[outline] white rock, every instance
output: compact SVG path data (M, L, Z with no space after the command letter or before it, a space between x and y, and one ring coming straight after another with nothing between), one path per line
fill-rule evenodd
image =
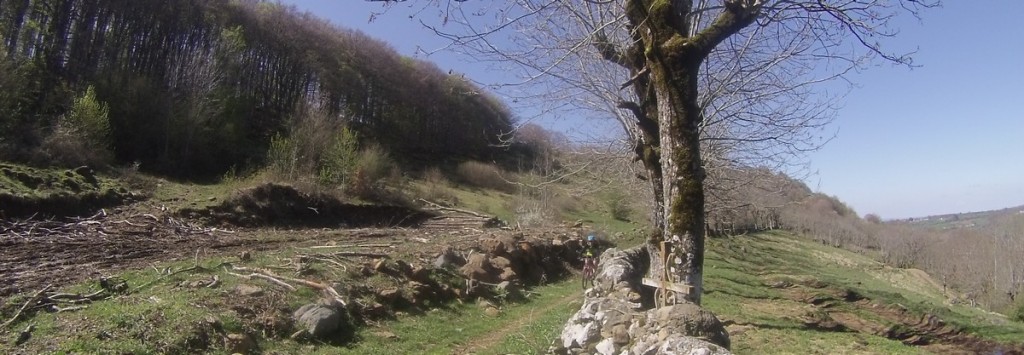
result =
M597 352L602 355L614 355L616 351L616 346L613 340L608 337L597 344L596 347Z

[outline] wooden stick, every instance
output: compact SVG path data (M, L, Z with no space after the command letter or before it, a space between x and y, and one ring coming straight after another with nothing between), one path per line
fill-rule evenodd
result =
M306 248L308 249L320 249L343 248L375 248L373 247L380 248L391 248L395 246L392 244L357 244L353 245L332 245L314 246Z
M418 199L418 200L431 205L434 209L456 212L472 215L477 217L486 218L493 218L493 216L489 216L485 215L472 211L466 210L447 207L428 201L424 199Z
M250 277L257 277L271 281L283 286L287 286L292 291L296 290L292 286L280 280L285 280L297 283L320 290L328 295L343 306L346 306L347 304L336 290L328 285L313 281L303 279L281 276L272 273L272 272L265 270L242 267L233 267L234 270L241 271L247 271L251 272ZM246 277L246 276L229 272L234 275L239 276Z
M199 270L206 270L202 266L194 265L194 266L178 270L161 276L145 284L139 286L135 288L132 292L133 293L137 292L157 282L169 277L183 272L187 272Z
M63 308L58 307L54 306L53 309L58 313L72 311L74 311L88 308L88 306L86 305L81 305L77 306L71 306Z
M347 271L347 266L337 261L326 258L311 256L313 255L304 255L304 257L311 258L309 259L325 262L330 263L342 268L343 271Z
M343 252L337 252L328 254L334 256L342 256L340 257L349 256L359 256L363 257L384 258L389 258L389 255L385 254L376 253L354 252L347 252L341 251Z
M3 329L12 324L19 318L25 309L29 307L29 305L38 300L41 294L49 289L53 285L47 285L42 289L38 291L29 298L25 303L15 314L12 318L0 325L0 329Z
M245 275L227 271L228 274L240 277L251 280L251 279L256 278L262 279L287 289L290 291L296 291L295 287L282 281L270 276L259 273L250 273L249 275Z

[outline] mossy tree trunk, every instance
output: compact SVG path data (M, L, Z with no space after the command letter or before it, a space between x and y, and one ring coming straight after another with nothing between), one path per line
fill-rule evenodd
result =
M700 150L700 124L704 118L698 103L698 71L701 63L717 44L753 22L762 7L759 0L725 0L725 9L711 25L696 33L690 33L692 1L674 0L631 0L625 5L635 43L622 58L621 63L630 69L635 79L632 84L640 102L620 105L632 110L644 132L642 141L638 143L636 152L648 171L659 206L655 221L662 233L648 242L652 261L650 272L651 278L660 279L668 267L669 281L690 286L692 292L675 297L697 304L701 302L705 238L704 173ZM663 265L660 244L663 239L672 243L668 265ZM608 52L605 59L617 58L615 54Z

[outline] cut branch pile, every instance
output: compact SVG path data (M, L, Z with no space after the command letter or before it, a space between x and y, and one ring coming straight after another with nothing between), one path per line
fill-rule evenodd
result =
M15 323L20 318L28 312L34 312L40 310L56 313L79 310L87 308L89 303L110 298L116 291L114 287L105 287L97 291L88 294L51 292L52 285L47 285L29 297L25 302L15 313L11 318L0 325L0 331ZM106 280L102 280L100 284L105 286Z
M185 238L196 236L213 236L217 233L234 234L233 231L217 228L209 228L167 215L158 217L152 214L136 214L113 219L102 209L99 213L88 217L72 217L60 220L50 218L46 219L38 219L34 216L24 219L0 219L0 241L50 239L60 239L64 241L73 241L91 239L97 236L106 237L113 235L132 236L151 236L155 235Z

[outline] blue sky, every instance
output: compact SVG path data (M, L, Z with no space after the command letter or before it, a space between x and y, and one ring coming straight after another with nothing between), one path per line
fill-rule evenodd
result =
M918 49L914 62L922 66L913 70L885 64L850 77L858 86L846 98L834 127L839 134L830 144L810 155L812 175L804 180L817 191L838 197L861 214L875 213L887 219L996 209L1024 204L1024 84L1024 28L1019 17L1024 11L1024 0L957 1L946 0L942 8L926 11L921 22L907 15L898 19L899 37L885 44L896 50ZM360 1L290 0L284 2L348 28L355 28L391 44L400 53L433 61L443 70L453 69L483 83L499 82L502 75L444 50L428 56L417 52L417 47L431 52L445 44L408 17L410 3L401 4L370 22L371 13L381 11L381 4ZM537 122L578 139L591 139L595 132L615 130L611 122L546 119ZM421 15L437 13L437 9L428 7Z

